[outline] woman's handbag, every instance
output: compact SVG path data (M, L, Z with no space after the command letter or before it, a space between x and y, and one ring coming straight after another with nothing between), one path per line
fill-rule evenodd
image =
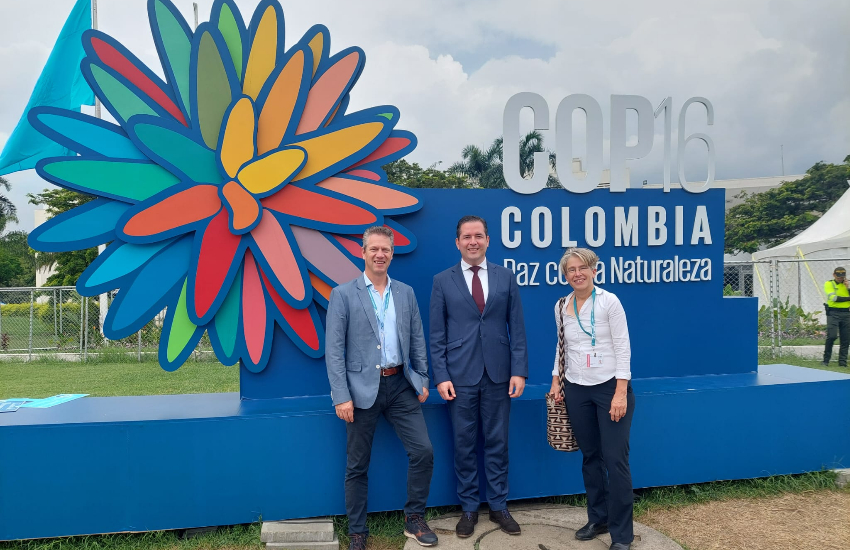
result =
M572 428L564 399L556 403L553 395L546 394L547 418L547 437L549 445L557 451L568 452L578 451L579 447ZM562 397L564 397L566 360L566 354L563 330L564 321L563 312L566 297L562 297L557 304L561 322L558 328L558 356L559 368L558 373Z

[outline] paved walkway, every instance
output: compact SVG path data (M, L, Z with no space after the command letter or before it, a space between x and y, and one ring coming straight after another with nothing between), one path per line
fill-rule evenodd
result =
M460 514L451 514L429 521L429 525L439 536L438 550L473 550L477 542L481 550L607 550L611 542L609 535L605 534L591 541L579 541L574 538L575 531L587 522L586 510L582 508L548 505L510 506L513 517L521 524L522 532L521 536L513 536L503 533L496 524L489 522L487 508L482 508L474 535L466 539L457 538L453 532ZM682 550L681 546L656 530L636 522L634 528L636 537L632 545L632 550ZM421 548L414 540L408 540L404 550L413 550Z

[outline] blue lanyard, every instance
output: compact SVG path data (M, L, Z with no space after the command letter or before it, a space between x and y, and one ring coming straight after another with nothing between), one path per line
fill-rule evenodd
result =
M577 306L577 301L574 294L573 301L574 309L576 320L577 320L582 331L587 335L591 337L591 343L592 347L595 347L596 338L595 327L595 297L596 293L594 288L592 292L592 307L590 319L591 321L591 332L586 331L582 324L579 316L579 312Z

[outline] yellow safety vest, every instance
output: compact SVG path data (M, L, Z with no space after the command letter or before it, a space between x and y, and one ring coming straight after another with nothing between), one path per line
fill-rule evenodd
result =
M827 306L831 308L840 309L850 309L850 301L836 302L835 297L850 297L850 291L845 284L838 284L833 280L829 280L824 284L824 289L827 299Z

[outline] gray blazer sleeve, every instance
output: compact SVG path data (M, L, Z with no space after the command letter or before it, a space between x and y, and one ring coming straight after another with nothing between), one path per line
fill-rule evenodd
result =
M326 329L325 358L328 377L330 384L332 401L335 406L352 400L349 390L346 376L345 353L346 334L348 325L348 308L345 298L334 287L330 296L326 319Z
M424 379L424 382L427 386L428 376L428 369L426 345L423 326L417 300L411 288L409 294L410 299L411 317L410 328L411 326L410 343L410 356L411 368ZM417 388L417 392L421 391L421 388Z

